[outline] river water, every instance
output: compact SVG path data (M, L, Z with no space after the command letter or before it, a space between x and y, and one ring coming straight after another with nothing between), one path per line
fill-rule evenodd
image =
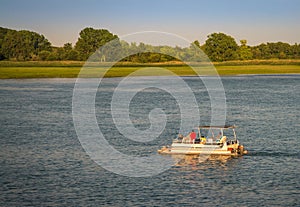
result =
M227 108L227 124L237 124L237 134L240 141L249 151L249 155L230 159L210 157L204 160L197 157L186 157L178 163L157 175L146 177L130 177L116 174L96 164L83 149L77 137L72 118L72 98L75 79L42 79L0 80L1 106L0 127L0 206L171 206L300 206L300 151L300 75L279 75L277 76L245 76L223 77L222 81L225 89ZM113 78L104 81L97 95L96 102L96 114L100 129L113 147L123 153L139 156L154 154L163 145L170 144L177 133L179 110L174 99L164 91L152 89L143 91L134 97L130 106L130 117L135 127L143 130L149 127L148 113L157 106L163 109L168 120L166 127L160 137L146 144L124 139L115 126L109 114L110 104L113 88L121 79ZM202 122L206 123L210 120L209 96L197 79L192 77L185 77L184 80L192 87L199 104Z

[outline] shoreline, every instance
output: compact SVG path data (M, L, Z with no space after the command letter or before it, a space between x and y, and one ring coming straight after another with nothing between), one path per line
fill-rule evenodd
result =
M170 67L175 66L183 66L190 65L195 66L200 65L200 66L213 64L215 66L242 66L249 65L247 66L254 65L300 65L300 59L258 59L256 60L237 60L218 62L188 62L186 63L178 61L160 62L149 63L127 62L119 62L113 65L120 67L147 67L166 66ZM2 60L0 63L0 68L5 67L83 67L87 61L16 61ZM112 62L94 62L98 66L111 66Z
M208 78L222 78L220 79L227 78L241 78L264 77L268 78L283 77L299 77L300 79L300 73L296 74L252 74L236 75L216 76L180 76L178 77L185 78L200 78L200 79L205 77ZM44 80L45 81L50 81L58 80L56 81L63 80L67 80L75 83L77 79L84 79L89 80L98 79L96 78L80 78L76 77L72 78L56 77L50 78L45 77L43 78L11 78L1 79L0 77L0 82L3 81L16 80L23 81L21 80L27 81L31 81L35 80L40 81ZM171 76L136 76L133 78L138 78L138 77L142 78L149 77L173 77ZM101 79L120 79L125 77L104 77Z
M294 60L292 63L290 60L280 61L275 61L272 65L269 61L268 64L262 64L267 62L265 61L259 61L259 65L256 59L256 62L252 61L250 65L248 61L223 62L215 64L214 67L210 63L191 63L193 68L197 69L197 73L201 76L215 76L217 70L218 76L233 76L256 75L295 75L300 74L300 60ZM0 61L0 79L22 79L45 78L77 78L82 66L80 66L83 62L65 61L55 62L24 62ZM106 78L119 77L124 77L142 68L149 68L148 72L140 75L144 76L165 76L166 74L162 68L167 69L176 75L181 76L196 76L196 73L188 66L180 62L168 62L166 63L145 64L127 63L125 67L124 63L111 67L104 77ZM103 74L108 67L108 63L96 63L98 67L91 67L88 74L84 74L86 78L99 77L99 73ZM211 69L215 67L216 71Z
M236 77L282 77L296 76L294 77L300 76L300 72L298 73L283 73L263 74L245 74L225 75L214 76L210 75L198 75L200 76L192 75L181 75L178 77L187 78L206 77L208 78L221 77L219 78ZM37 79L42 80L53 79L70 79L68 80L75 79L73 80L80 79L99 79L96 77L49 77L43 76L45 77L32 77L12 78L1 78L0 76L0 81L9 80L32 80ZM108 77L102 77L102 79L121 78L127 77L125 76L110 76ZM173 77L171 76L158 76L152 75L154 76L131 76L134 77L159 77Z

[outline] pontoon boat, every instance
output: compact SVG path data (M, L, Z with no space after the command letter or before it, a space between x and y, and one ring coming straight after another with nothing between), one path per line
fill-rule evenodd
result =
M236 126L198 126L198 133L196 133L196 136L191 133L185 137L180 134L177 139L174 139L171 146L163 146L157 153L164 154L180 154L191 155L195 154L218 155L226 155L235 156L249 153L244 148L239 142L237 138L235 130Z

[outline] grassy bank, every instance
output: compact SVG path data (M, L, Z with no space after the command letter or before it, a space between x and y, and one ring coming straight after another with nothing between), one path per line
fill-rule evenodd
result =
M85 62L83 61L0 61L0 68L5 67L81 67L83 66ZM299 60L295 59L283 59L279 60L254 60L236 61L214 62L212 63L216 66L229 66L252 65L300 65L300 58ZM172 62L154 63L141 63L123 62L119 62L115 65L121 67L122 67L155 66L184 66L187 64L177 61L170 61ZM109 64L107 63L95 63L98 65L106 66ZM195 66L199 65L199 63L188 63L191 65ZM205 64L207 63L202 63Z
M0 61L0 79L19 78L76 78L78 75L84 62L74 61L58 61L52 62L42 61L22 62ZM236 61L217 63L216 62L215 67L220 75L235 75L258 74L300 74L300 60L286 60L284 61L275 61L271 62L263 61ZM143 64L129 63L119 63L105 74L105 77L120 77L125 76L141 68L150 67L148 71L141 75L166 75L161 68L165 68L178 75L185 76L195 75L195 73L187 66L179 62L170 62L168 63ZM93 77L97 76L98 72L105 71L105 66L108 65L104 63L99 67L89 69L89 73L84 76L87 77ZM205 65L205 64L201 66L193 63L194 67L198 69L201 75L213 75L211 68Z

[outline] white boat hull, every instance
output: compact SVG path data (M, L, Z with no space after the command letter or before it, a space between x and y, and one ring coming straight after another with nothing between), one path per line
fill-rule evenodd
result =
M194 155L201 155L199 154L208 155L227 155L229 156L242 154L237 150L239 146L229 146L225 145L221 147L219 145L199 144L191 144L173 143L171 147L164 147L157 151L161 154L175 154Z

